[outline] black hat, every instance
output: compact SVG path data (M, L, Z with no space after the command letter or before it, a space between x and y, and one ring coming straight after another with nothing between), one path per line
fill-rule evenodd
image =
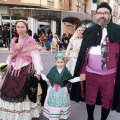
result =
M112 12L112 8L110 7L108 3L104 2L101 2L100 6L99 4L96 11L100 8L105 8L109 9L110 13Z

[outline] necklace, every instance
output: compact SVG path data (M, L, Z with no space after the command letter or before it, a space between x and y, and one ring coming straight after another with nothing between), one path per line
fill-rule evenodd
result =
M18 42L21 43L22 39L26 36L25 35L23 36L19 36Z
M19 39L21 39L25 37L26 35L26 34L23 36L19 36Z

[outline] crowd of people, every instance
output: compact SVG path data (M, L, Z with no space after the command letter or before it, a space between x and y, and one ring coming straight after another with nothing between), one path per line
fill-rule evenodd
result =
M67 49L67 48L69 41L70 37L71 39L72 34L68 34L68 37L65 33L60 37L56 32L53 36L52 30L51 32L51 29L45 30L43 25L42 26L41 24L40 29L38 29L38 32L33 34L33 37L37 43L39 43L43 46L45 46L47 52L48 51L51 49L50 43L53 41L57 44L55 45L59 45L60 51ZM10 46L11 38L10 34L12 34L12 38L14 37L14 25L12 28L12 33L10 31L10 27L7 25L2 25L4 26L0 26L0 47L2 47L9 48ZM27 31L27 32L29 36L32 36L32 32L29 28Z
M45 33L44 27L42 25L41 29L38 29L38 34L36 33L34 33L33 38L37 41L35 42L40 42L42 46L45 46L47 51L49 51L51 48L50 49L51 45L50 47L51 42L55 42L57 46L58 44L59 46L60 51L64 50L62 49L66 50L69 42L70 37L71 39L72 34L68 34L68 36L66 36L65 32L61 37L60 39L60 36L56 33L53 34L51 30L52 29L48 29Z
M95 104L100 103L102 107L101 112L101 120L107 120L110 110L115 110L120 113L120 73L120 36L119 34L120 26L112 22L112 10L108 3L103 2L97 7L96 14L96 18L97 24L94 25L86 29L80 26L78 27L70 39L67 39L66 35L63 33L62 42L57 34L53 35L50 29L46 32L43 27L37 32L41 35L34 34L34 40L28 33L28 28L27 24L23 21L18 21L15 25L15 32L10 44L11 50L7 60L7 69L6 73L3 73L3 79L0 85L0 119L5 120L30 120L35 117L38 118L40 115L41 109L40 102L40 96L42 100L42 92L44 92L44 84L41 84L41 81L50 82L46 95L43 106L43 115L50 120L68 120L71 113L70 100L77 101L75 102L84 101L86 104L86 108L88 116L87 120L94 120L94 112ZM43 43L46 47L46 51L50 49L50 43L53 41L60 46L60 49L67 49L65 54L59 54L55 55L55 64L47 74L42 73L43 67L40 54L39 53L38 44L39 38ZM71 83L70 95L69 95L67 87L67 83ZM29 89L28 83L33 87ZM33 70L34 68L34 74L31 74ZM34 80L30 83L30 79ZM30 96L34 95L34 97Z

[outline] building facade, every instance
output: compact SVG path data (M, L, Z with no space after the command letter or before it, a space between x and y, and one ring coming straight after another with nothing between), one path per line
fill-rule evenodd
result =
M120 0L33 0L0 0L0 19L1 17L0 25L4 24L7 22L9 22L12 27L11 23L12 24L14 24L16 20L23 19L27 21L30 29L35 33L41 24L45 26L45 29L51 28L51 29L53 33L57 33L60 35L64 34L62 33L72 34L75 30L77 26L81 25L85 27L87 27L91 26L92 23L95 22L95 17L97 5L101 2L108 2L112 8L113 9L112 14L113 23L114 22L120 24L120 11L119 13L120 7Z
M23 19L27 21L30 29L34 32L31 33L35 33L41 24L45 26L45 29L51 28L51 29L53 33L57 33L61 36L63 33L72 34L75 30L77 26L82 25L85 27L89 27L91 24L91 23L95 22L95 11L97 4L90 0L0 0L0 15L1 19L0 23L1 25L7 23L5 22L9 22L12 27L11 23L12 24L14 24L16 20Z

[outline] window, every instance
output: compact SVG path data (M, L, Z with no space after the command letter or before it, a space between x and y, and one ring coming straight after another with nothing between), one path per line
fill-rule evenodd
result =
M72 6L72 1L70 0L69 1L69 8L70 12L72 9L71 4Z
M81 1L79 0L76 1L77 12L80 12L81 10Z

